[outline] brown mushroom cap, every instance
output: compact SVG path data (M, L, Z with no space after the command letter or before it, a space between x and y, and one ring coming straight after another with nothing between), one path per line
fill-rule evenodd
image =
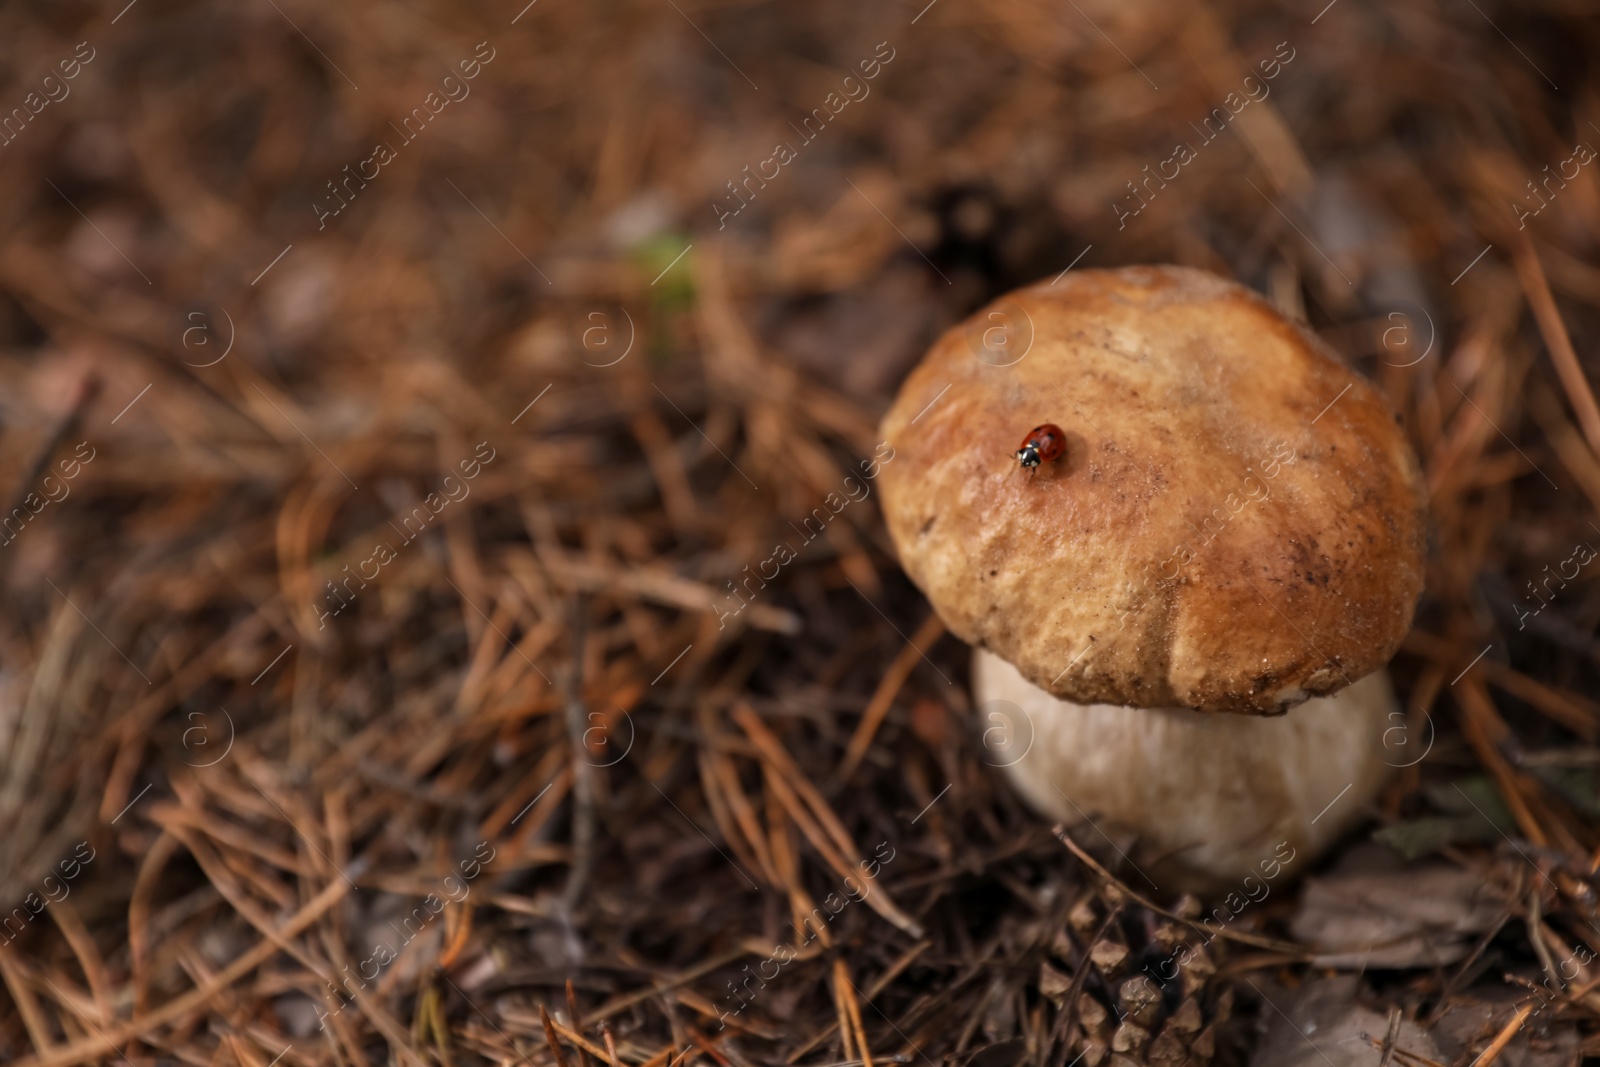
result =
M896 453L879 475L884 514L904 568L954 634L1011 662L1031 683L1073 702L1271 714L1348 684L1387 663L1409 628L1424 579L1424 492L1418 464L1384 398L1313 335L1237 284L1188 267L1136 267L1073 273L1009 294L941 337L904 384L881 429ZM1013 457L1027 432L1045 422L1066 430L1067 454L1030 472Z

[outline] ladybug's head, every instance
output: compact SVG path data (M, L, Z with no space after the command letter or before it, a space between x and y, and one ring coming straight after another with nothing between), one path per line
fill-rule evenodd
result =
M1041 457L1038 449L1034 444L1030 443L1017 450L1015 456L1020 462L1022 467L1030 469L1041 465Z

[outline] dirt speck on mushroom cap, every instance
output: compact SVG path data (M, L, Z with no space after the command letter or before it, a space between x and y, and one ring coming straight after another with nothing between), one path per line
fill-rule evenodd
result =
M1205 272L1176 266L1078 272L1010 294L940 338L904 384L882 427L898 458L881 479L885 518L906 570L956 635L1003 656L1039 687L1072 701L1274 714L1312 695L1335 691L1386 663L1407 631L1424 578L1425 499L1418 465L1385 399L1307 330L1284 318L1250 290ZM1017 437L1039 422L1056 422L1068 434L1067 454L1049 468L1022 472L1012 455ZM997 310L1028 340L1003 366L972 342Z

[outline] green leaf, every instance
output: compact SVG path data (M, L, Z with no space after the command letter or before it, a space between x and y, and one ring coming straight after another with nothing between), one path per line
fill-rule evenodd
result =
M1446 783L1430 785L1423 790L1431 806L1443 813L1467 817L1485 818L1494 826L1510 835L1518 832L1515 820L1492 781L1487 776L1473 776Z
M1546 766L1530 768L1536 777L1564 797L1580 814L1592 819L1600 819L1600 775L1595 768Z
M1444 845L1459 842L1486 842L1498 838L1499 830L1479 815L1468 816L1429 816L1397 823L1377 830L1372 836L1375 841L1386 846L1408 860L1415 860L1434 853Z

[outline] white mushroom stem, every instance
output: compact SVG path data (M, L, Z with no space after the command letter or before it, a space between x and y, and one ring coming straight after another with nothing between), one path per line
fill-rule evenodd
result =
M1162 891L1215 892L1239 887L1246 876L1280 875L1285 855L1292 878L1304 872L1319 854L1358 820L1393 768L1413 761L1428 739L1404 736L1404 721L1384 671L1372 673L1332 696L1310 700L1277 717L1204 713L1183 709L1146 709L1066 703L1028 682L1009 662L978 649L973 666L973 686L988 762L1005 767L1024 801L1047 817L1085 829L1079 840L1091 847L1110 838L1143 872L1129 875L1130 885L1148 891L1151 879Z

